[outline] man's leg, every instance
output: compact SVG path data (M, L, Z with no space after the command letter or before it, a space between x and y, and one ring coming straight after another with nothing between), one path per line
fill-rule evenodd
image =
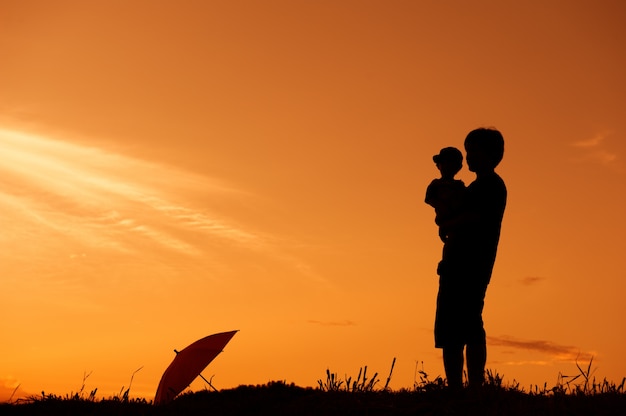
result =
M463 346L445 347L443 349L443 357L444 367L448 384L449 387L454 390L460 390L463 385L462 380L464 359L463 356Z
M466 350L466 354L468 377L468 383L470 387L481 387L484 382L484 374L487 356L486 341L486 336L482 316L486 287L481 287L476 291L475 298L471 300L471 305L468 314L470 321L468 326L469 332L468 342Z
M479 342L477 343L472 343L467 345L466 352L468 379L469 387L481 387L484 382L484 373L485 369L487 352L486 349L486 342Z

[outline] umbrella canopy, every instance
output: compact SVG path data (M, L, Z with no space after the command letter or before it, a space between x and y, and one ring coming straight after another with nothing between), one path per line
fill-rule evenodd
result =
M156 392L154 403L161 404L169 402L189 385L223 349L237 331L232 331L214 334L201 339L191 344L179 352L163 374Z

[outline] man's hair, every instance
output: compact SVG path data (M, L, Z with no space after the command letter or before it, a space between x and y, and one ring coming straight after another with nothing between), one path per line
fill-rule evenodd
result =
M489 155L493 163L494 167L498 165L503 158L504 148L504 138L500 131L494 128L479 128L471 131L467 136L465 140L465 147L475 147L480 149Z

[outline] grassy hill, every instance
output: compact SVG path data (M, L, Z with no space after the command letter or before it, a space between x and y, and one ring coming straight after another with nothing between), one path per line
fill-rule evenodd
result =
M0 415L152 415L156 416L175 415L270 415L274 416L289 415L305 416L310 415L522 415L599 415L626 415L626 395L623 391L623 386L605 382L574 386L563 386L526 392L516 387L501 386L498 378L491 378L485 387L477 391L465 390L458 392L450 392L441 383L431 382L417 385L411 390L390 391L385 389L361 388L354 384L333 385L320 382L320 388L305 388L282 382L271 382L265 385L245 386L225 390L184 393L168 404L157 406L143 399L130 399L126 397L97 400L92 397L44 395L16 403L0 404Z

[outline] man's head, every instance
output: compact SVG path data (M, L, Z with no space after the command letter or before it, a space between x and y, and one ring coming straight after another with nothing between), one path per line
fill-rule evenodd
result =
M465 139L464 146L467 154L466 158L469 170L476 173L480 173L493 171L503 158L504 148L504 140L502 135L498 130L491 128L479 128L470 132Z

